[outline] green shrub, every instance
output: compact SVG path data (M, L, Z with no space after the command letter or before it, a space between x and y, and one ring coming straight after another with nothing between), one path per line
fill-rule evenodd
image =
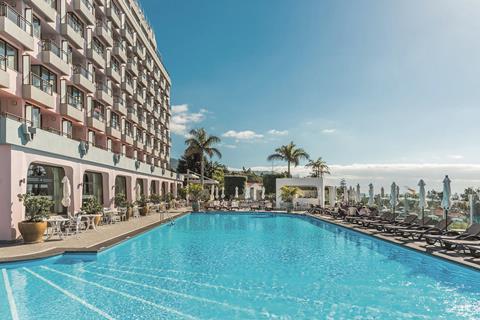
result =
M244 193L244 190L246 185L247 177L243 176L225 176L224 179L225 194L226 198L230 198L228 199L234 198L235 194L235 188L238 187L238 194L240 195Z
M46 219L51 211L51 209L54 203L50 200L45 197L40 196L36 196L32 194L20 194L17 195L20 202L22 202L26 210L26 222L40 222Z
M85 199L82 204L81 210L87 214L97 214L103 212L103 210L102 206L95 197L90 198L86 199Z

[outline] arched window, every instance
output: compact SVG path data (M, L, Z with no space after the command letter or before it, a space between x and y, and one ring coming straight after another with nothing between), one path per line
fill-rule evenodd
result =
M33 163L28 167L27 178L27 193L30 193L34 195L46 197L54 202L52 209L52 213L64 213L66 209L62 206L61 202L63 195L62 180L65 175L65 170L61 167L50 166L43 164Z

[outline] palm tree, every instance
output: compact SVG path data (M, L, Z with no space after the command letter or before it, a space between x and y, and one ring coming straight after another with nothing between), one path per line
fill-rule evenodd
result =
M221 159L221 155L220 151L213 146L221 142L220 138L216 136L210 135L202 128L198 129L192 129L189 133L190 137L184 141L187 146L188 146L185 152L187 156L195 155L199 155L201 160L201 173L201 184L203 188L204 182L205 160L207 155L211 159L214 155Z
M289 145L284 145L276 149L274 153L268 156L267 160L269 161L278 160L287 161L288 167L287 171L289 177L291 176L290 171L291 165L292 163L295 167L299 165L300 160L305 159L309 160L309 155L301 148L297 148L293 141L288 144Z
M305 166L310 167L311 167L312 171L312 177L322 177L323 179L324 174L330 174L330 171L326 161L323 160L321 156L316 160L310 160L308 164Z

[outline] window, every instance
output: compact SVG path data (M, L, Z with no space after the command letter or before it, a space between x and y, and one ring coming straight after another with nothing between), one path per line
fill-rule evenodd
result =
M65 210L61 203L63 196L62 180L65 175L64 169L60 167L49 166L42 164L32 163L29 167L27 173L27 187L26 192L38 196L46 197L54 202L52 210L53 213L63 213Z
M31 106L31 118L32 126L36 128L41 128L41 115L40 108Z
M112 140L108 138L107 141L107 150L111 151L112 149Z
M39 18L35 16L32 16L32 21L33 35L38 38L41 38L41 23Z
M111 112L110 126L118 130L120 126L120 118L117 113Z
M83 188L82 199L83 201L94 198L101 204L103 204L103 181L101 173L97 173L86 171L83 177Z
M120 64L117 59L116 59L112 57L111 61L111 65L112 69L118 72L119 72L120 68Z
M48 84L47 86L52 87L48 89L54 92L57 92L57 78L56 74L52 72L43 66L39 65L32 65L31 67L31 71L34 75L38 76L38 80L42 82L44 84ZM35 85L35 82L31 84Z
M94 118L103 122L104 120L105 111L105 107L97 101L94 101L94 103L92 107L92 111L91 113L93 118Z
M126 197L127 197L127 188L126 177L124 176L116 176L115 179L115 195L122 194Z
M0 64L1 67L5 70L6 67L18 71L18 50L6 42L2 40L0 40L0 58L2 58Z
M82 39L83 38L84 30L84 26L80 19L74 14L72 12L68 12L67 15L67 24L74 29L74 31L81 35Z
M71 138L72 136L73 129L72 122L67 120L63 120L62 123L62 133L63 135L68 137Z
M105 50L103 45L97 38L93 38L92 45L93 48L98 54L103 55Z
M131 137L133 137L133 128L131 123L127 121L125 121L125 134Z
M75 87L73 86L68 86L67 89L67 103L72 106L76 107L78 109L83 109L84 93Z
M95 131L89 130L88 131L88 142L93 145L95 145Z

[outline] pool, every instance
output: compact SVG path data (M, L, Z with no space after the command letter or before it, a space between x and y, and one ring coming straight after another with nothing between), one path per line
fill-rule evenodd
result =
M478 319L480 315L480 272L459 266L311 218L263 213L198 213L181 217L172 224L159 227L96 255L65 255L35 262L1 265L0 288L0 319L272 319Z

